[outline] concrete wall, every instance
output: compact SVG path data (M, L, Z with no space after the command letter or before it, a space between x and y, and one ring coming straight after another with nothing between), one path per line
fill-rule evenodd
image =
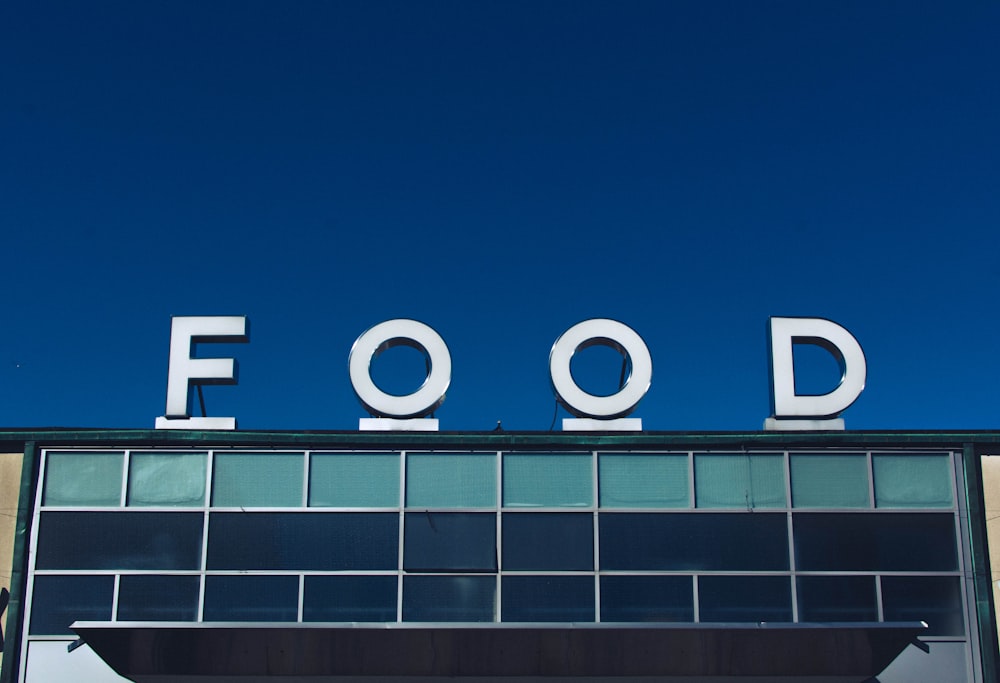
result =
M986 518L990 561L994 601L994 605L1000 606L1000 560L1000 455L983 456L982 461L985 513ZM998 633L1000 633L1000 609L998 609Z
M20 484L21 468L23 453L0 453L0 587L10 588L13 549ZM7 613L5 609L0 615L0 624L6 625Z

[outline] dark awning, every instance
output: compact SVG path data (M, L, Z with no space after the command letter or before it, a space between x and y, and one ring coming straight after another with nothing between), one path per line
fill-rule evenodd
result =
M817 624L376 624L77 622L72 627L117 673L138 683L255 683L279 677L283 683L360 680L370 683L440 682L457 677L469 680L537 679L552 683L561 679L610 678L622 683L654 678L661 682L742 683L785 681L836 683L860 683L880 672L927 627L922 622Z

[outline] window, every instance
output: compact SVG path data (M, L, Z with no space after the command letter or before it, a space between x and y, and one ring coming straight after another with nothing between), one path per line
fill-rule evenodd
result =
M503 513L503 570L593 570L593 513Z
M315 507L399 507L400 455L395 453L318 453L311 455L310 466L309 505Z
M206 575L204 614L204 621L279 622L296 621L298 614L298 576L263 576L259 575L219 576Z
M406 504L410 507L443 508L495 508L497 499L496 478L497 456L491 453L485 454L472 453L464 454L417 453L407 455L407 481Z
M692 578L688 576L656 576L652 575L638 576L606 575L600 578L601 622L690 622L694 620Z
M797 513L793 517L796 557L796 568L805 571L952 571L958 568L954 515L947 513L873 513Z
M586 455L553 453L549 454L505 454L503 462L503 502L504 506L573 507L587 507L593 505L593 489L592 456Z
M308 512L291 513L267 512L246 513L214 512L210 514L207 568L223 570L325 570L329 571L398 569L398 513L340 513L332 514Z
M515 576L507 575L502 578L502 620L506 622L590 622L595 620L594 581L593 576Z
M800 621L811 622L861 622L878 620L875 580L874 576L799 576L797 580L797 594Z
M78 620L107 621L111 619L114 587L114 576L63 576L47 575L34 578L30 625L29 630L31 635L73 635L69 625Z
M303 503L304 453L216 453L214 457L214 484L212 496L212 505L222 507L300 507Z
M909 455L905 454L874 454L872 458L876 506L882 508L949 508L953 506L951 466L951 458L946 454Z
M128 497L128 506L160 506L199 507L205 504L207 453L161 453L134 453L130 454Z
M369 575L365 576L306 576L304 580L304 594L303 621L336 622L391 622L396 620L397 579L395 575L388 576Z
M496 592L496 576L465 575L461 576L404 576L402 611L404 621L439 622L490 622L494 620Z
M600 569L607 570L728 570L734 571L785 570L789 567L786 514L782 513L742 513L601 513L599 518L600 548Z
M927 635L952 635L959 636L964 634L960 578L956 576L885 576L881 578L882 585L883 607L885 621L925 621L928 625Z
M445 513L429 512L410 512L405 514L404 569L408 571L434 572L449 571L497 571L496 542L496 515L492 513Z
M831 508L870 508L867 457L863 454L795 454L790 458L792 499L794 507Z
M118 604L118 621L193 621L197 620L200 580L199 576L181 575L166 576L148 575L124 575L120 577Z
M36 567L40 569L140 569L163 570L200 569L203 521L203 512L68 512L43 512L40 517L36 561Z
M599 495L601 507L634 508L687 508L690 504L688 456L682 455L633 454L599 454Z
M775 454L700 454L695 456L695 473L696 505L700 508L742 508L750 511L759 508L786 508L784 464L783 456Z
M43 506L119 506L121 502L122 477L124 454L120 452L114 453L70 452L63 453L51 452L46 455L46 472L43 496Z
M789 578L785 576L701 576L698 580L700 622L792 622L791 594Z

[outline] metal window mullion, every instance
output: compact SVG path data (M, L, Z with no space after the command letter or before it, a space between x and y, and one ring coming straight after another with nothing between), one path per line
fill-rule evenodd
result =
M876 588L876 596L877 618L878 622L884 622L883 596L882 595L882 577L880 573L874 576Z
M701 619L700 618L699 584L699 576L695 574L691 576L692 580L693 604L693 619L695 623L699 623Z
M130 465L130 449L125 449L123 457L123 466L121 487L119 507L125 507L127 503L128 477Z
M198 603L196 621L202 623L204 615L205 592L207 580L207 565L208 541L210 522L210 508L213 494L212 485L214 469L214 450L210 449L207 453L205 492L205 498L203 502L203 531Z
M118 621L118 610L119 600L120 582L121 574L114 574L113 591L112 607L111 616L111 621L113 622Z
M688 460L688 482L689 496L688 509L694 509L696 506L696 487L694 465L694 452L689 450L687 454Z
M496 500L495 500L497 520L496 533L497 571L495 581L495 591L494 622L502 622L502 577L503 573L502 558L503 546L502 542L503 524L503 451L498 450L496 454L495 477Z
M301 502L301 507L305 508L309 506L309 485L312 454L312 450L306 450L303 455L304 459L303 476L303 482Z
M790 572L792 608L792 622L799 622L799 611L797 589L797 569L795 555L794 528L794 522L791 505L790 453L786 449L783 453L783 465L785 484L785 500L787 520L787 529L788 557Z
M398 510L397 572L396 621L400 624L403 620L403 572L406 494L406 479L407 451L403 450L400 454L400 474Z
M297 617L297 623L303 623L304 605L304 585L305 575L300 573L298 576L298 594Z
M594 450L592 472L593 482L592 486L594 498L593 502L594 508L592 512L593 556L594 606L594 618L596 623L601 623L600 555L599 528L600 490L598 453Z
M868 481L869 509L876 509L875 485L874 480L873 459L872 452L870 451L866 451L866 458L868 474Z

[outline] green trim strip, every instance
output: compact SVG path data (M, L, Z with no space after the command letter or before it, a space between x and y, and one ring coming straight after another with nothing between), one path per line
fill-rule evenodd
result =
M997 681L998 665L996 615L994 604L989 556L983 485L981 456L975 444L964 445L963 454L969 533L971 546L972 576L976 604L975 611L978 621L979 647L984 681Z

